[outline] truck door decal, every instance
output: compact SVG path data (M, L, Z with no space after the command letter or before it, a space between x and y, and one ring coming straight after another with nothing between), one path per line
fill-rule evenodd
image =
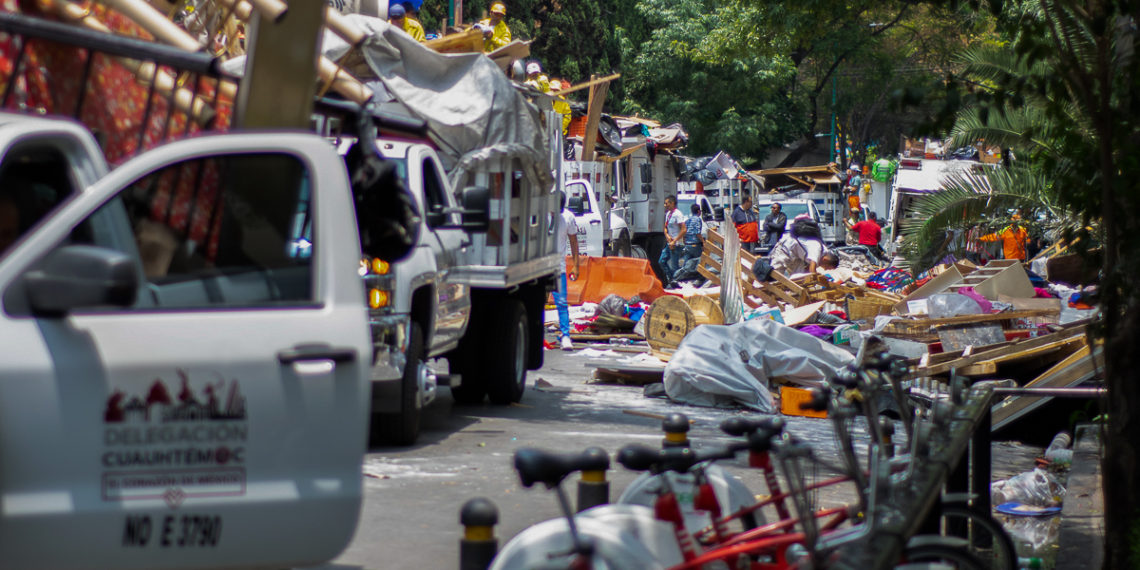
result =
M172 508L177 508L188 498L201 497L239 496L245 494L248 429L245 400L237 380L191 380L186 371L176 370L180 388L173 396L164 379L156 378L145 392L130 394L116 388L107 400L103 412L104 422L101 487L103 501L124 501L162 498Z

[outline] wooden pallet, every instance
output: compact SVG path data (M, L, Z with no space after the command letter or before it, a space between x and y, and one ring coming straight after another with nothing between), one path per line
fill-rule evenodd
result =
M805 288L778 271L771 271L772 281L758 282L750 271L757 258L754 254L741 250L740 255L740 266L735 273L740 283L745 303L754 308L762 304L777 307L787 304L794 306L801 306L811 301ZM722 277L725 273L722 263L724 256L723 247L724 241L722 235L710 229L698 267L698 273L720 286Z

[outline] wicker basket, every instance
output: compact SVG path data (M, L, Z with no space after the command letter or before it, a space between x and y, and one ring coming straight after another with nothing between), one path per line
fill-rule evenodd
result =
M893 303L884 299L868 296L858 298L848 298L846 302L847 308L846 310L848 319L853 321L858 320L865 320L870 321L879 315L889 314L893 307Z

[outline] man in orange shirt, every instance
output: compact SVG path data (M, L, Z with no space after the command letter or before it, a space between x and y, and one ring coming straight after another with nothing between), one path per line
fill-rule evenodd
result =
M982 236L980 240L986 242L1002 241L1003 255L1004 259L1016 259L1022 261L1027 260L1027 253L1028 233L1020 224L1020 215L1014 214L1011 219L1011 224L998 232Z

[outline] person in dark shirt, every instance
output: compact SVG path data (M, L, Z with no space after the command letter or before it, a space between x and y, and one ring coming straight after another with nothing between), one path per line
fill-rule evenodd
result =
M787 219L786 215L782 211L782 206L775 202L771 204L770 213L765 217L764 224L765 237L764 242L767 246L772 247L779 241L785 231Z
M740 205L735 208L732 214L732 220L740 239L742 248L751 253L755 253L759 240L759 232L758 217L752 209L752 200L750 196L744 196Z

